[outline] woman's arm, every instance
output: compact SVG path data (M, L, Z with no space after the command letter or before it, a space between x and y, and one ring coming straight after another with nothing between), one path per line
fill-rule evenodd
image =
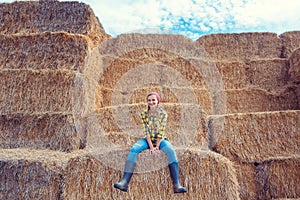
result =
M150 153L155 153L156 152L156 148L154 148L153 144L149 136L147 137L146 138L146 139L150 149Z
M156 144L157 144L155 148L156 148L157 152L158 151L161 149L159 148L161 141L164 139L161 138L157 138L157 140Z

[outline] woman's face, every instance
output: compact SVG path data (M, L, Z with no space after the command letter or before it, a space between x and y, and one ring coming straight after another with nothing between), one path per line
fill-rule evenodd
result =
M148 105L150 108L150 109L156 107L158 104L158 100L156 96L157 95L150 95L150 97L149 95L147 99Z

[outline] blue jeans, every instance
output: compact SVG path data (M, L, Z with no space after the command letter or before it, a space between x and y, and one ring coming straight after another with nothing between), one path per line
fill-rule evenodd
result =
M138 140L130 149L127 159L128 160L132 162L136 163L137 158L139 153L147 149L149 149L149 146L147 141L145 138L141 138L143 139ZM176 154L171 143L164 139L163 139L160 144L159 149L162 151L167 155L168 159L168 164L170 164L174 162L178 162Z

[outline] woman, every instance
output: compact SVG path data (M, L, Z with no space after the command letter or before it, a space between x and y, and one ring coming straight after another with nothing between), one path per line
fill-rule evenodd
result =
M165 129L167 118L167 114L159 105L161 99L158 93L152 92L147 95L148 108L141 113L142 124L144 131L144 137L135 143L131 148L126 161L123 177L121 181L117 183L114 183L114 187L123 191L127 192L129 183L135 168L137 157L139 153L147 149L150 149L150 153L156 153L161 150L167 155L168 159L168 165L173 184L174 193L182 193L187 192L186 188L181 186L179 180L179 173L178 162L176 154L171 144L165 137Z

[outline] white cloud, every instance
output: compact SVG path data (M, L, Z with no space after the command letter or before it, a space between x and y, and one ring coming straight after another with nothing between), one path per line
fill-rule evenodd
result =
M194 39L201 35L210 33L229 32L248 32L261 31L281 33L292 30L300 30L300 15L298 14L300 9L300 1L296 0L223 0L178 0L171 3L169 0L83 0L81 1L90 5L102 24L106 32L114 36L131 31L152 28L168 29L172 32L183 34ZM12 0L0 0L0 2L8 2Z
M122 33L149 28L163 28L183 34L194 39L202 34L224 32L242 32L265 31L282 33L281 32L300 29L300 22L298 12L300 8L300 1L296 0L284 1L286 0L221 0L181 0L171 3L167 0L149 0L123 1L119 0L105 1L86 0L85 2L91 5L93 9L99 18L106 31L114 36Z
M244 28L248 26L253 29L257 28L262 29L264 28L267 31L283 32L289 29L300 30L300 15L298 14L300 9L300 1L296 0L285 1L283 0L261 0L257 1L251 0L246 3L244 7L234 7L234 18L236 23L238 27Z

